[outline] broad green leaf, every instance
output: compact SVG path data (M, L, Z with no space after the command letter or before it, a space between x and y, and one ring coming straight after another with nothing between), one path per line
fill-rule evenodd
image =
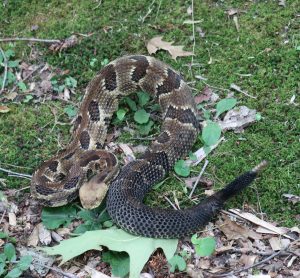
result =
M76 209L72 206L62 206L64 207L60 207L46 208L48 207L43 208L41 216L44 226L49 229L55 229L62 225L66 226L70 224L72 220L76 219Z
M24 100L22 101L25 103L26 103L30 102L33 98L33 96L31 95L26 95Z
M125 252L121 252L110 251L103 253L102 258L103 261L110 264L110 265L112 269L112 273L114 276L121 277L125 277L129 272L129 257L127 253Z
M143 267L151 255L157 248L161 248L164 252L168 260L172 258L177 248L178 240L176 239L155 239L132 235L120 229L107 229L105 230L91 231L87 232L80 236L63 241L59 245L52 247L47 247L42 249L49 255L62 255L62 263L63 263L91 249L99 250L101 245L105 246L111 250L121 252L123 251L128 253L130 258L130 278L138 278Z
M117 113L117 117L121 122L124 118L126 113L126 110L124 109L119 109L118 111L117 109L116 115Z
M261 114L260 113L256 113L255 117L256 121L260 121L262 118Z
M147 104L150 98L149 94L145 92L138 92L137 94L138 96L139 104L142 108L145 104Z
M211 115L210 111L205 109L204 109L203 113L203 117L207 120L209 120Z
M0 232L0 239L7 238L8 238L8 234L4 233L5 232Z
M15 60L13 61L8 61L8 67L10 68L14 68L19 66L20 60Z
M7 259L5 254L4 253L0 253L0 263L5 263Z
M96 58L92 58L90 62L90 66L93 67L94 67L98 60Z
M16 266L18 268L23 271L27 270L29 267L32 261L32 256L27 255L22 257L21 257L19 261Z
M5 55L8 60L10 57L14 57L15 56L15 52L11 49L9 49L3 53L5 54Z
M189 152L189 159L193 161L197 161L197 157L193 152Z
M125 101L129 107L132 111L137 111L137 106L135 102L130 98L129 97L125 97Z
M77 87L77 80L72 77L67 77L65 80L65 85L69 88L73 88Z
M21 91L23 91L23 92L27 90L27 87L25 83L21 81L17 83L17 84Z
M16 77L15 76L12 72L8 71L7 74L7 83L10 84L15 82L16 81Z
M221 130L220 126L216 123L212 122L210 122L203 128L202 133L202 138L205 144L205 145L209 146L213 145L217 143L221 135Z
M3 277L1 275L4 274L5 270L5 263L0 261L0 273L0 277Z
M3 277L5 278L16 278L21 276L23 271L20 269L16 267L17 268L14 268L10 271L8 272L6 276Z
M186 165L185 161L183 160L179 160L175 163L174 168L175 172L180 176L184 177L188 177L190 173L190 167Z
M137 111L134 114L134 119L137 123L142 124L144 124L148 122L149 120L150 114L145 111L144 109L141 109Z
M184 259L180 256L178 255L173 256L169 261L168 261L171 266L170 271L171 272L175 272L176 268L180 271L184 271L186 268L186 263Z
M68 118L72 118L76 116L77 114L78 109L75 107L71 105L67 105L64 109L64 112L70 117Z
M150 120L148 123L141 125L138 126L139 132L142 135L148 135L150 132L154 124L154 122Z
M214 238L213 237L197 238L197 235L193 235L191 239L191 241L193 244L195 248L196 253L200 256L210 256L214 251L216 246L216 242Z
M8 243L4 245L4 253L7 259L7 260L12 261L16 259L16 251L14 245L12 243Z
M102 60L101 63L102 66L106 66L109 62L110 61L106 58Z
M217 117L222 114L222 113L231 109L236 105L237 101L235 98L225 98L227 99L222 99L222 100L218 102L216 107L217 113L216 115Z

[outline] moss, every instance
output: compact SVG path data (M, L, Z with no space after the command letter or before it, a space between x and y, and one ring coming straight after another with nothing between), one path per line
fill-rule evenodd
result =
M243 134L226 133L226 139L209 158L210 163L206 175L214 180L216 189L222 187L240 173L251 168L263 159L268 159L270 166L251 187L227 205L240 207L244 203L264 212L271 218L278 221L283 225L294 225L296 221L294 216L299 212L299 206L288 203L281 195L285 193L299 195L300 191L296 176L299 171L299 153L297 149L299 125L299 108L288 103L292 96L297 94L300 85L299 52L300 38L298 32L300 25L297 19L297 1L288 1L286 7L280 7L276 1L195 1L195 20L202 20L199 25L206 33L203 39L196 33L195 62L201 66L190 69L186 66L191 60L189 57L172 60L167 53L160 51L155 56L183 73L188 81L197 81L195 87L200 91L205 85L193 77L199 75L206 77L209 84L227 89L233 82L257 98L250 98L242 94L235 93L239 103L258 110L264 116L261 121L247 128ZM43 54L43 58L52 65L70 71L70 75L77 79L81 90L101 66L101 62L106 58L110 60L128 53L146 53L145 43L154 36L163 35L165 40L172 41L191 50L193 42L190 38L192 31L191 26L182 22L190 18L186 12L188 4L178 0L171 3L162 0L158 11L158 3L154 3L152 12L142 21L148 9L143 0L105 1L99 6L97 1L15 1L7 1L6 6L0 10L0 37L12 36L62 39L68 37L73 33L93 33L88 37L81 37L81 43L63 53L51 53L44 44L39 44L39 49ZM65 104L52 102L45 104L9 104L12 111L7 114L0 115L0 152L1 162L32 168L27 172L32 172L43 159L51 156L58 148L58 137L65 144L68 140L68 126L57 126L52 130L54 118L48 106L56 105L61 110ZM162 196L165 192L172 199L172 190L183 205L191 205L176 178L172 177L155 191L150 193L146 203L156 205L166 204ZM227 9L239 8L238 20L241 30L237 32L232 18L228 16ZM16 43L19 57L26 60L30 51L26 43ZM19 180L8 178L8 185L13 187L23 185ZM98 58L95 67L91 68L89 63L92 58ZM216 91L222 97L226 96L226 90ZM121 138L125 142L131 139L125 133ZM37 31L30 31L33 25L38 25ZM202 146L200 141L195 144L195 148ZM200 188L195 194L203 193ZM7 48L3 43L0 47ZM6 176L0 173L0 178ZM201 166L194 170L200 170Z

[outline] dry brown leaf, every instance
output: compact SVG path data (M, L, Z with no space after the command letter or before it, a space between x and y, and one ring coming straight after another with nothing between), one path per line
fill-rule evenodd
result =
M219 229L225 234L228 240L237 239L245 239L249 238L256 239L261 239L262 237L261 235L251 230L250 230L246 227L240 225L235 222L231 221L228 217L226 217L224 222L220 225Z
M241 210L235 209L230 209L229 211L255 224L263 227L267 229L277 233L277 234L282 235L286 237L291 238L285 234L288 230L287 228L277 227L272 224L260 219L254 215L250 213L244 212L239 211Z
M277 237L273 237L269 239L269 242L271 247L273 251L277 251L281 249L281 243L279 238Z
M38 245L39 241L39 228L37 224L34 228L27 241L27 246L31 246L36 247Z
M188 51L184 51L183 48L185 46L178 45L180 46L177 46L171 45L175 42L166 42L161 39L164 37L160 36L159 36L152 38L147 44L147 49L149 54L153 54L157 52L158 50L162 49L168 51L174 60L178 57L190 56L194 54L193 53Z
M240 260L245 267L249 267L253 265L254 264L257 257L257 255L250 255L242 254L241 258L240 259Z
M195 96L195 100L196 104L199 104L205 101L209 101L213 93L210 87L206 86L199 95Z
M300 196L295 195L291 194L283 194L283 197L285 197L289 200L288 201L293 203L294 204L298 204L296 203L300 202Z
M15 92L9 92L3 96L8 100L14 100L18 94Z
M70 37L65 39L58 43L54 43L50 45L49 49L55 52L70 48L78 44L79 40L76 35L71 35Z
M10 108L6 106L1 106L0 104L0 113L8 113L10 110Z
M9 221L9 225L14 226L18 225L17 224L16 217L15 213L11 212L8 213Z
M49 245L51 243L52 239L51 240L51 235L50 231L46 229L44 225L41 223L40 223L36 226L38 226L39 238L40 242L44 245Z

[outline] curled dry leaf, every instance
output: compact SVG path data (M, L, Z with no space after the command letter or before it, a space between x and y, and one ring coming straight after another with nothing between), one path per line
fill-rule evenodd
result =
M45 228L45 226L41 223L40 223L36 226L38 226L38 230L39 240L40 241L42 245L48 245L50 244L52 240L51 238L51 234L49 230Z
M291 203L296 204L299 202L300 202L300 196L295 195L291 194L283 194L283 197L287 198L289 202L293 202Z
M210 87L206 86L199 95L195 96L195 100L196 104L199 104L205 101L209 101L213 93L213 92Z
M249 107L244 106L240 106L227 112L223 120L218 122L222 130L233 130L236 132L242 132L245 127L256 121L256 110L252 109L247 108Z
M49 49L55 52L62 51L62 50L70 48L78 44L79 41L76 35L73 35L68 38L65 39L58 43L54 43L51 45L50 45Z
M34 228L27 241L27 246L31 246L36 247L38 245L39 241L39 228L37 224Z
M184 51L182 45L176 46L173 45L174 42L166 42L161 39L164 37L160 36L159 36L152 38L147 44L147 49L149 54L153 54L157 52L158 50L162 49L168 51L174 60L176 60L177 57L189 56L193 55L193 53L188 51Z
M232 221L227 217L225 217L225 221L223 223L219 223L221 224L219 228L226 236L228 240L237 239L245 239L249 238L256 239L261 239L262 237L261 235L251 230L244 226L242 226Z
M10 110L10 108L6 106L1 106L0 104L0 113L8 113Z

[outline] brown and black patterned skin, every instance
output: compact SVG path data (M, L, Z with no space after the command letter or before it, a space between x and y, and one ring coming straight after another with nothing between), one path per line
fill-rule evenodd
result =
M68 203L77 197L78 190L87 179L87 175L100 171L116 173L117 161L114 155L101 149L104 144L107 133L107 128L113 113L118 107L118 100L122 97L140 90L150 93L160 104L163 121L160 134L142 157L126 165L112 181L108 191L107 204L108 213L116 224L131 233L148 237L163 238L177 238L194 232L207 223L229 197L234 195L253 181L260 167L246 173L238 178L221 191L206 199L198 205L186 210L176 210L151 208L143 204L143 198L153 185L163 179L172 168L177 160L181 158L189 152L197 137L200 130L200 125L197 117L196 106L190 89L179 74L163 63L151 57L136 55L122 57L108 64L89 84L79 112L74 124L73 139L68 149L43 164L34 174L31 187L32 195L48 206L58 206ZM113 174L107 174L105 180L112 179Z

